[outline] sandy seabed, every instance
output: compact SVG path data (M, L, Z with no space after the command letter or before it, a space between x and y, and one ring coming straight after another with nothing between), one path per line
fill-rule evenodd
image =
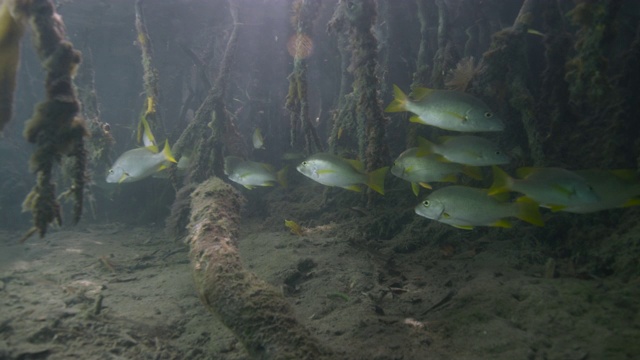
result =
M581 279L574 277L546 278L544 261L529 261L536 256L535 249L524 249L514 241L494 241L482 237L451 246L426 242L414 252L395 252L393 241L380 242L377 247L364 248L336 236L336 223L308 229L303 236L293 235L283 226L281 232L267 228L260 219L247 219L242 226L239 250L246 267L279 289L294 308L299 319L318 338L336 352L336 359L625 359L640 358L639 281L621 283L612 279ZM133 228L117 224L80 226L70 229L53 230L45 239L32 238L25 244L17 243L21 233L0 232L0 359L248 359L247 353L229 331L199 303L191 276L187 248L181 243L170 240L158 228Z

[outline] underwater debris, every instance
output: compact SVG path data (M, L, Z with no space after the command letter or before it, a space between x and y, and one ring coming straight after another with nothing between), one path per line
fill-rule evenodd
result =
M292 220L288 220L284 219L284 225L288 228L289 228L291 233L299 236L303 236L305 232L305 229L300 225L296 222Z
M456 68L451 70L444 83L448 89L465 92L468 88L476 74L480 73L484 68L480 65L476 66L473 55L462 59L457 63Z

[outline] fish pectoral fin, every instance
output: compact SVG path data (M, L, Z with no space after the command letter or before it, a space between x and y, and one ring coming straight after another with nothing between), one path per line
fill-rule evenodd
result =
M343 187L345 189L353 191L360 192L362 191L362 187L360 185L356 184L352 185L351 185Z
M337 172L335 170L327 169L321 169L314 172L318 175L329 174Z
M518 178L525 178L535 172L538 171L538 168L534 167L521 167L516 170L516 174Z
M252 185L243 185L246 189L251 190L255 187Z
M558 184L556 184L550 187L554 188L553 189L564 195L568 197L570 197L575 194L575 190Z
M449 219L451 217L449 213L444 212L443 211L442 216L444 219Z
M413 182L411 182L411 187L413 192L415 196L418 196L420 191L420 187L417 183Z
M461 114L451 111L445 111L444 113L457 119L464 122L465 121L467 121L467 117Z
M125 179L129 177L129 174L125 172L123 172L123 173L119 180L118 179L118 183L120 183L124 182Z

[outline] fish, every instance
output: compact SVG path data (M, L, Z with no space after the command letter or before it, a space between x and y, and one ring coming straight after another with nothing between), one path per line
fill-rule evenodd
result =
M512 178L497 166L493 166L493 183L489 190L490 195L511 191L518 192L537 202L543 207L549 208L553 211L559 211L565 208L598 203L601 199L585 178L574 172L565 169L553 167L547 168L538 168L524 167L517 170L518 179Z
M600 199L598 202L565 207L562 211L582 214L617 208L636 206L640 205L640 179L636 170L628 169L609 170L597 169L591 169L587 170L578 170L574 172L584 178L593 189Z
M156 146L156 141L154 135L153 135L149 124L146 119L144 115L140 119L138 126L137 135L137 142L142 144L146 147L152 146Z
M499 196L490 196L488 190L456 185L445 187L434 191L415 207L415 214L462 229L470 230L477 226L486 226L508 228L514 226L507 218L514 217L537 226L543 226L544 222L539 212L537 203L527 198L521 198L514 202L507 201Z
M304 234L304 228L293 220L286 220L285 218L284 222L285 226L290 229L290 232L296 235L301 236Z
M444 136L439 138L439 143L434 143L420 136L418 140L421 148L428 149L428 151L438 154L450 162L474 166L504 165L510 163L510 158L494 143L482 137L465 135L463 136Z
M171 162L176 163L176 161L172 154L167 139L162 152L158 152L158 148L155 145L133 149L125 152L116 160L111 168L108 172L106 179L107 183L126 183L138 181L150 176L167 167Z
M364 170L364 166L361 161L355 160L347 159L328 153L316 153L305 160L298 165L297 169L300 173L321 184L328 186L340 187L348 190L357 191L362 191L362 185L364 185L384 196L384 184L385 176L390 167L383 167L366 174Z
M465 93L451 90L439 90L420 88L414 90L415 100L410 99L398 86L394 85L394 99L384 112L395 112L408 111L416 114L410 118L411 122L437 127L442 129L463 132L487 132L504 130L504 123L486 104L479 99Z
M261 132L260 128L256 128L253 133L252 138L253 145L255 149L265 149L264 143L264 139Z
M287 187L286 175L287 167L282 168L281 170L276 172L273 167L269 164L245 160L239 157L233 156L227 156L225 159L224 171L230 180L239 184L250 190L256 187L273 186L279 184L284 187Z
M421 147L414 147L406 150L398 156L391 168L391 173L396 176L404 180L411 182L411 186L414 193L417 196L419 192L419 186L429 189L432 189L430 182L457 182L457 173L463 173L475 179L482 180L482 175L478 168L460 164L443 161L442 155L434 154L430 154L420 155Z

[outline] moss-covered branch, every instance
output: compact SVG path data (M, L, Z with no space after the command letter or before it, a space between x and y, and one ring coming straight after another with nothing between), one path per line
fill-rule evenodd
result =
M244 201L240 194L232 187L217 178L212 178L199 185L191 195L191 213L187 241L190 247L190 255L194 278L199 296L209 311L213 312L236 336L242 343L253 359L327 359L332 358L296 319L289 305L278 291L243 268L236 247L241 207Z
M290 147L295 148L300 132L304 137L304 148L307 153L314 153L323 149L322 145L312 124L309 117L308 89L307 72L307 58L312 52L311 34L313 21L316 17L321 4L319 1L307 0L298 0L293 4L294 10L294 14L292 21L296 29L296 33L294 49L294 59L293 70L289 77L289 89L285 104L285 106L290 113Z
M52 179L53 168L65 155L74 158L72 185L64 194L73 196L75 203L73 221L79 221L82 211L84 185L86 180L86 153L83 140L86 131L83 119L79 117L80 106L73 87L72 78L81 58L79 52L73 48L72 44L64 39L64 26L51 1L47 0L13 1L12 14L29 21L34 37L34 45L46 72L45 86L46 100L36 106L34 114L26 124L24 135L29 142L36 144L36 148L30 160L30 167L37 175L37 183L23 203L24 210L32 211L34 226L25 236L23 240L37 231L43 237L50 223L55 222L60 224L62 220L61 209L55 194L55 185Z

